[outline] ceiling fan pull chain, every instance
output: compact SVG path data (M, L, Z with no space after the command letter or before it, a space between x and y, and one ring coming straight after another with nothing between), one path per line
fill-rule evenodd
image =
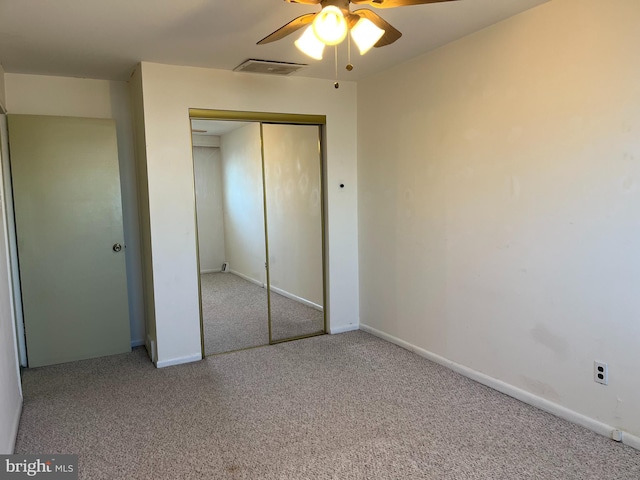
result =
M335 46L335 78L336 80L334 84L334 88L338 89L339 88L338 75L338 48L336 44Z
M347 39L347 44L348 62L346 68L347 71L351 71L353 70L353 66L351 62L351 37L350 32Z

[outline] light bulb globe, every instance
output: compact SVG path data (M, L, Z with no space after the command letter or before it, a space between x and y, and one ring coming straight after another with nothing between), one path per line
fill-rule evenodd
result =
M352 38L358 47L362 56L369 51L380 39L384 35L385 31L366 18L361 18L353 27L350 32Z
M294 42L296 47L306 55L317 60L322 60L325 46L315 35L311 26L308 26L299 39Z
M313 31L317 38L326 45L336 45L340 43L345 39L348 32L348 25L343 13L338 7L331 5L324 8L316 16L312 24Z

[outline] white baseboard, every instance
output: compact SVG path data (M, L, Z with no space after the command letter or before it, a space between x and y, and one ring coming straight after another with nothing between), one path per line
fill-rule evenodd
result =
M623 443L635 449L640 450L640 437L626 433L627 432L622 432L622 443Z
M321 312L324 310L322 306L303 298L288 292L277 287L271 286L272 291L290 299L305 305Z
M216 273L220 273L222 271L219 267L218 269L210 269L200 270L200 274Z
M249 282L259 286L263 288L265 287L265 284L260 281L259 281L241 273L234 270L230 270L229 273L233 274Z
M337 327L331 327L329 328L330 332L330 334L338 334L347 332L351 331L355 331L360 329L360 326L357 324L348 324L350 325L346 325Z
M146 345L145 344L145 340L143 339L137 339L135 340L131 340L131 348L133 348Z
M625 444L640 450L640 438L629 433L620 431L613 427L528 392L465 366L461 365L374 328L364 324L360 324L360 329L395 344L456 372L464 376L535 407L571 422L579 425L611 439L615 439L617 434L621 434L621 441Z
M157 361L156 366L158 368L162 368L189 363L196 362L202 360L202 353L190 355L188 356L182 357L166 360L161 360Z
M323 311L323 307L310 301L281 289L277 287L271 286L272 291L281 295L285 297L293 300L315 309L322 312ZM235 275L249 282L264 288L267 286L260 281L241 273L234 270L230 270L229 274L230 273Z

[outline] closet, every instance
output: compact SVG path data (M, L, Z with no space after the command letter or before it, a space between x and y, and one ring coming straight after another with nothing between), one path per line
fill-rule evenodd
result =
M198 269L200 292L203 354L211 355L322 334L326 332L325 297L322 127L325 117L293 115L246 114L197 110L191 117L193 148L195 204L198 239Z

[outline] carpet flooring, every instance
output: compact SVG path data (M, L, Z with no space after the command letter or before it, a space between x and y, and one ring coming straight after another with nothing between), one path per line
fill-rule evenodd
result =
M210 273L201 275L202 306L203 314L205 355L209 355L269 344L267 294L266 289L245 280L231 273ZM272 291L271 295L272 309L272 334L274 341L312 334L324 331L324 318L321 312Z
M200 362L156 370L141 349L127 354L24 371L24 405L15 453L79 453L81 479L321 479L581 479L640 479L640 452L553 416L490 389L405 350L361 331L325 336L210 357Z

